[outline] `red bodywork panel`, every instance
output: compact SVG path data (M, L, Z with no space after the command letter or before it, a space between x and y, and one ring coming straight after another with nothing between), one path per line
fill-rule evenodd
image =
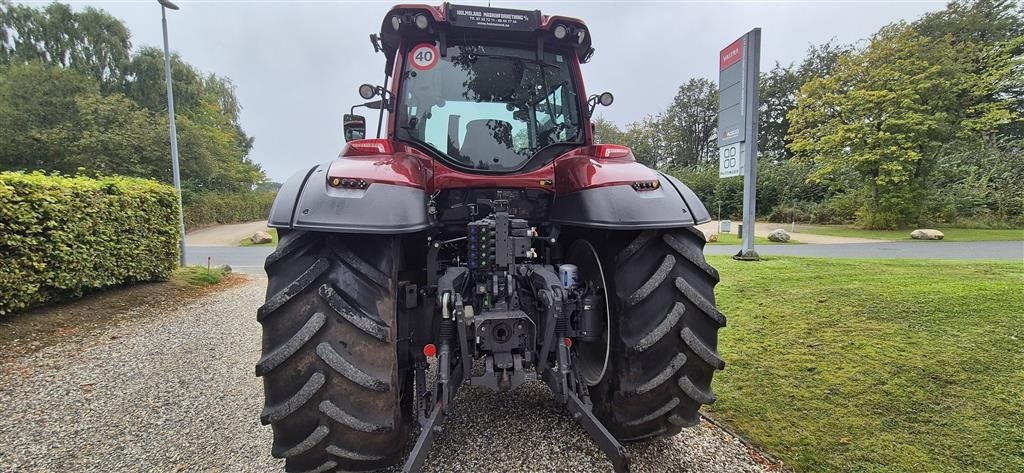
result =
M336 178L363 179L371 183L383 183L421 188L431 194L438 190L458 188L526 188L547 190L562 195L590 188L612 185L629 185L638 181L649 181L659 178L654 171L636 162L632 154L614 158L599 158L597 146L582 146L555 158L551 163L531 172L507 174L483 174L469 173L451 168L411 147L399 142L390 142L394 154L344 155L332 163L326 179Z

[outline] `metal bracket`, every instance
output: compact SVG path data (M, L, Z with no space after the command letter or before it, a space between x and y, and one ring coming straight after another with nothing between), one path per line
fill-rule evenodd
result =
M613 466L615 471L620 473L630 471L630 457L624 448L594 415L589 405L584 403L576 394L569 391L566 406L573 418L578 421L596 442L598 446L605 454Z
M415 444L402 468L402 473L418 473L422 471L422 466L428 455L433 443L435 436L443 431L443 423L448 413L448 404L454 397L463 380L462 372L464 360L460 360L456 366L451 369L449 380L438 388L434 401L428 405L431 410L430 416L420 416L421 429ZM437 370L443 369L440 362ZM420 379L419 372L416 380Z
M416 473L420 472L432 445L436 433L438 433L442 430L440 425L443 421L445 417L441 403L435 403L431 413L422 424L420 434L402 469L402 473Z

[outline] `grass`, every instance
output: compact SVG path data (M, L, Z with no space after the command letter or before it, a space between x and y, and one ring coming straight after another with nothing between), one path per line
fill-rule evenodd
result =
M175 270L170 277L171 281L194 286L208 286L220 283L230 272L219 266L214 266L208 269L206 266L197 266L191 266L181 267Z
M272 236L272 241L268 243L258 244L253 243L250 237L247 237L239 241L239 246L276 246L278 239L278 232L276 228L271 228L266 231Z
M710 245L719 245L723 244L728 245L739 245L743 241L734 233L720 233L718 241L707 243ZM788 242L784 243L770 241L767 237L755 236L755 245L769 245L792 244L801 244L801 242L791 238Z
M866 260L775 257L757 263L739 262L723 256L711 256L709 261L721 270L722 280L716 292L720 308L729 318L729 326L722 330L718 348L729 364L714 380L719 401L708 409L715 416L798 471L845 472L1024 471L1024 323L1024 266L1019 262L957 262L910 260Z
M910 234L914 229L900 230L865 230L850 226L836 225L823 226L807 225L798 225L797 229L799 233L848 237L866 238L884 240L911 240ZM937 227L944 235L943 241L1015 241L1024 240L1024 229L985 229L951 228Z

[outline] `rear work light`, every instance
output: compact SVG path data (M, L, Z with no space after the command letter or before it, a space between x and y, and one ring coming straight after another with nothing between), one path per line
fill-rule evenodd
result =
M392 154L393 149L390 141L385 139L365 139L361 140L354 140L347 143L341 154L342 157L361 156L366 156L386 154Z
M631 149L625 146L609 144L595 145L595 154L597 157L602 159L619 158L625 157L631 154Z
M634 181L631 186L637 191L648 191L655 190L660 188L660 181L656 180L650 180L648 181Z
M371 183L365 179L357 178L331 177L328 180L328 184L332 187L338 187L352 189L367 189Z

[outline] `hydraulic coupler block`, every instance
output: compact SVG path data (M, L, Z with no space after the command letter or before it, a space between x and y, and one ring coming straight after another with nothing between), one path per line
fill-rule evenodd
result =
M527 258L534 254L531 250L532 239L528 234L528 222L523 219L510 218L506 212L497 212L491 217L471 222L467 225L467 265L472 269L502 270L515 262L517 258Z

